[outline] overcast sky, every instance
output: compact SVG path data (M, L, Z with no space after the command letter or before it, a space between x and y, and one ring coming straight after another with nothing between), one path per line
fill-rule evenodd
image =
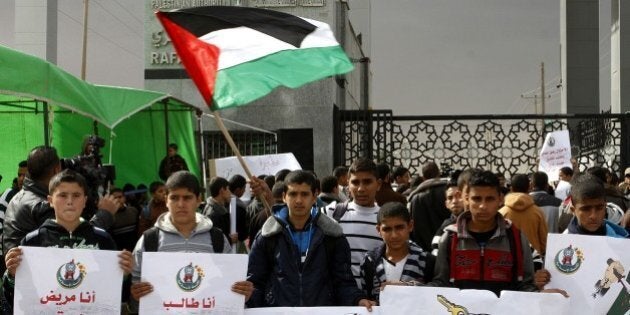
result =
M372 87L372 107L377 109L392 108L395 115L472 114L507 114L534 113L533 99L521 98L521 94L535 95L540 84L540 63L545 62L548 100L546 112L559 112L559 94L556 85L559 81L559 4L559 0L350 0L351 16L357 32L371 34L366 40L366 54L371 57ZM95 83L143 87L143 37L144 1L90 0L90 23L87 79ZM78 0L59 0L59 40L64 46L59 48L58 64L76 75L80 72L80 58L82 6ZM15 0L2 0L0 6L0 43L12 45L13 20L9 10L13 10ZM610 44L604 38L601 42L602 47Z
M551 95L546 112L559 112L559 94L553 82L558 82L560 72L559 65L559 0L478 0L472 1L450 0L391 0L371 2L371 49L373 82L372 107L377 108L393 108L396 115L469 114L505 114L534 113L533 100L521 98L521 94L532 90L540 86L540 63L544 62L548 85L546 93Z

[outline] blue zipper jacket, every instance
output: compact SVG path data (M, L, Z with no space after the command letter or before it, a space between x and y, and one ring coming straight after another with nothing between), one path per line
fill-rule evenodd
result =
M333 219L320 213L315 206L311 211L311 218L302 231L296 231L287 220L288 210L285 205L276 205L272 210L274 215L267 220L254 242L249 256L248 273L248 280L254 284L254 292L247 303L247 307L285 307L320 306L357 306L359 300L367 297L358 288L350 270L350 248L341 228Z

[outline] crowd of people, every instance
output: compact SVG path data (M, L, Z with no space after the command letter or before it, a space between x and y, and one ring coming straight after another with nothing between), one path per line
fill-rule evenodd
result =
M147 199L144 187L114 188L99 200L95 209L85 212L89 185L80 173L62 169L55 148L42 146L33 149L25 161L19 163L16 184L1 196L3 275L1 304L4 314L12 314L15 274L22 259L21 246L60 247L79 249L119 250L119 265L125 275L122 300L125 312L135 313L140 300L161 283L148 283L141 277L143 252L245 253L249 255L247 278L233 284L231 290L244 296L248 307L310 306L364 306L369 309L378 304L380 293L391 285L452 287L489 290L498 295L504 290L560 293L566 295L565 288L547 288L551 275L543 267L548 233L564 233L628 238L629 214L630 168L626 169L622 184L616 183L614 173L602 167L591 167L580 174L577 167L561 168L558 183L550 183L547 173L514 174L505 182L502 175L479 169L458 170L443 174L435 162L424 163L420 174L413 174L405 167L395 167L361 158L347 166L338 166L329 174L319 177L312 171L286 170L247 179L237 174L229 178L215 177L209 181L209 195L204 198L199 180L187 170L186 162L178 155L176 146L169 146L169 154L162 163L159 174L166 182L151 182ZM243 200L249 182L252 200ZM230 203L235 204L236 216L230 216Z

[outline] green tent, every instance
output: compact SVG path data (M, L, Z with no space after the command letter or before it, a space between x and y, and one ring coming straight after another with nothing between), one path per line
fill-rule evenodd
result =
M20 160L25 160L31 148L48 143L56 148L62 157L71 157L80 154L83 138L97 130L100 136L106 140L106 145L102 150L103 162L116 165L116 185L121 186L126 183L137 185L141 183L147 184L159 179L157 173L160 160L165 156L167 141L179 144L179 152L187 161L192 172L199 175L199 161L195 139L192 106L167 94L151 91L91 84L77 78L47 61L0 46L0 120L2 124L0 131L0 143L3 148L0 158L0 173L4 178L0 184L0 191L10 186Z

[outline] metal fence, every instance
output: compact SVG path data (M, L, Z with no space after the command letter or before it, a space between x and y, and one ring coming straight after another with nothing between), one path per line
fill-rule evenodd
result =
M277 139L275 134L255 131L229 131L242 156L273 154L277 153ZM223 135L220 131L206 131L204 134L205 151L208 159L213 159L226 157L234 155Z
M539 152L547 133L565 129L569 130L573 154L581 170L594 165L604 166L619 174L629 163L630 156L628 143L630 115L605 113L599 114L525 115L479 115L457 116L394 116L390 110L343 110L338 112L334 160L336 165L348 165L358 157L366 157L395 166L406 166L412 173L419 174L422 164L431 161L457 169L475 167L504 173L507 177L517 173L527 173L535 171Z

